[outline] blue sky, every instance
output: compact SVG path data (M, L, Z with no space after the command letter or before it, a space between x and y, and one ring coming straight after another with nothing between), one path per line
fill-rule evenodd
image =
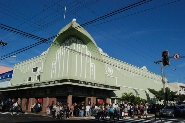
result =
M162 51L168 50L171 56L177 53L181 56L185 56L185 4L185 0L153 0L129 9L111 16L86 25L84 27L90 34L101 49L110 56L129 63L139 67L146 66L148 70L161 75L160 65L155 64L154 61L161 60ZM47 38L57 34L61 29L75 18L80 25L117 10L120 10L134 3L138 2L138 0L72 0L0 0L0 16L1 18L0 23L43 38ZM0 46L0 56L2 56L15 51L38 41L0 28L0 39L9 44L4 47ZM170 58L170 66L164 67L165 75L169 82L180 82L185 83L185 58L181 58L177 60ZM11 57L0 61L0 65L12 67L16 63L26 60L39 55L48 48L51 44L43 44L15 55L17 57ZM66 6L66 12L64 9Z

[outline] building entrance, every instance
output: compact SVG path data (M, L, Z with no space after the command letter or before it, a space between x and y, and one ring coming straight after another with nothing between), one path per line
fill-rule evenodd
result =
M61 102L63 104L67 104L67 97L65 96L59 96L61 97L56 97L56 102Z
M72 103L82 103L82 101L85 105L85 98L87 97L77 97L73 96L72 99Z

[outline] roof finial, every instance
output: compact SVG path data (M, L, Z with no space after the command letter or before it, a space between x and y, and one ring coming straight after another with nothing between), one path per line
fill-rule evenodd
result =
M72 21L72 22L76 22L76 21L75 17Z

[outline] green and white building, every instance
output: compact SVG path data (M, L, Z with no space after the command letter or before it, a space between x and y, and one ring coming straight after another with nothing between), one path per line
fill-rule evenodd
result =
M52 43L48 50L44 52L39 56L35 57L19 63L14 66L13 72L13 76L11 80L11 85L3 88L2 87L0 91L5 95L11 98L17 98L20 102L22 106L23 110L30 110L30 106L35 103L35 99L40 99L43 107L43 111L45 111L46 106L53 101L59 101L66 102L70 105L75 102L79 102L84 101L86 104L91 103L97 103L100 99L108 103L115 102L121 97L124 92L128 93L132 92L136 96L143 98L149 101L155 101L154 95L149 92L148 88L159 90L163 87L161 74L160 76L147 70L148 69L144 66L141 68L119 60L109 56L105 53L99 48L94 40L88 32L82 27L76 23L75 19L59 31ZM171 87L170 83L165 85Z

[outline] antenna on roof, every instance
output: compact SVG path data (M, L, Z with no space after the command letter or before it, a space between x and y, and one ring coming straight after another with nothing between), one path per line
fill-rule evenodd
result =
M66 5L64 8L64 18L65 20L66 9Z

